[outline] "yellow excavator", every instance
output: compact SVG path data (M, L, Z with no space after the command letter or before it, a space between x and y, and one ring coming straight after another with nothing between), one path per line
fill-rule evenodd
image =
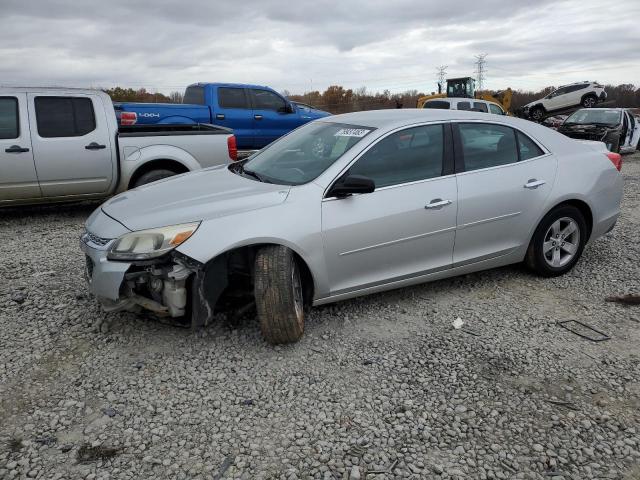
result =
M446 92L442 92L442 85L438 84L439 93L420 97L417 102L417 108L423 108L425 102L433 99L451 97L472 98L485 100L499 104L505 112L510 112L513 91L509 88L498 92L480 91L475 91L475 79L471 77L455 78L447 79Z

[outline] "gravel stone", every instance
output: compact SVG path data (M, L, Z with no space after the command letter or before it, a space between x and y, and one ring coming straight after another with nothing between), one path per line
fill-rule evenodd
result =
M144 314L104 313L86 291L83 278L84 260L77 243L84 222L97 204L55 205L1 210L0 313L0 478L95 479L169 478L184 479L402 479L406 478L447 479L638 478L640 457L640 360L638 356L640 307L604 302L606 296L640 292L640 154L624 157L625 193L622 214L614 230L588 246L572 273L556 278L537 278L517 265L309 309L303 339L296 344L272 347L262 340L258 323L251 313L232 322L221 319L202 330L181 329ZM608 342L592 343L557 327L558 320L580 320L612 336ZM465 328L456 331L451 325L460 316ZM86 461L77 462L80 449Z

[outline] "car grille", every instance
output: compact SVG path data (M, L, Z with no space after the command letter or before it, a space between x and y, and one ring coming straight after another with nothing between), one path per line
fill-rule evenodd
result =
M104 246L109 243L112 239L103 238L93 234L87 231L86 230L82 236L82 240L86 243L92 243L99 246Z
M590 133L585 133L571 132L566 134L572 138L587 140L601 141L604 137L604 135L600 134Z

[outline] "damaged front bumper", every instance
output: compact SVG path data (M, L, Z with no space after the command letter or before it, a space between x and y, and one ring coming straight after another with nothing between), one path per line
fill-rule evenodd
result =
M90 292L95 295L105 311L115 312L124 310L135 312L146 310L162 317L181 318L195 326L206 325L212 319L215 302L226 285L225 271L221 271L214 261L209 268L175 251L154 260L136 262L114 261L108 259L107 254L115 239L104 239L85 231L80 241L80 246L85 255L85 276ZM215 283L210 279L217 276Z

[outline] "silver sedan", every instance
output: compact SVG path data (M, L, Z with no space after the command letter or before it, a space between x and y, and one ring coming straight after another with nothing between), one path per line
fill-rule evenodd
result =
M537 124L516 118L461 111L409 109L360 112L330 117L303 126L244 161L174 177L125 192L104 203L89 218L80 244L85 252L89 287L107 310L147 310L198 326L209 324L218 308L242 294L255 303L264 338L271 343L295 342L304 333L304 308L523 261L540 276L559 276L574 267L585 246L613 228L619 215L622 192L619 157L596 143L579 142Z

